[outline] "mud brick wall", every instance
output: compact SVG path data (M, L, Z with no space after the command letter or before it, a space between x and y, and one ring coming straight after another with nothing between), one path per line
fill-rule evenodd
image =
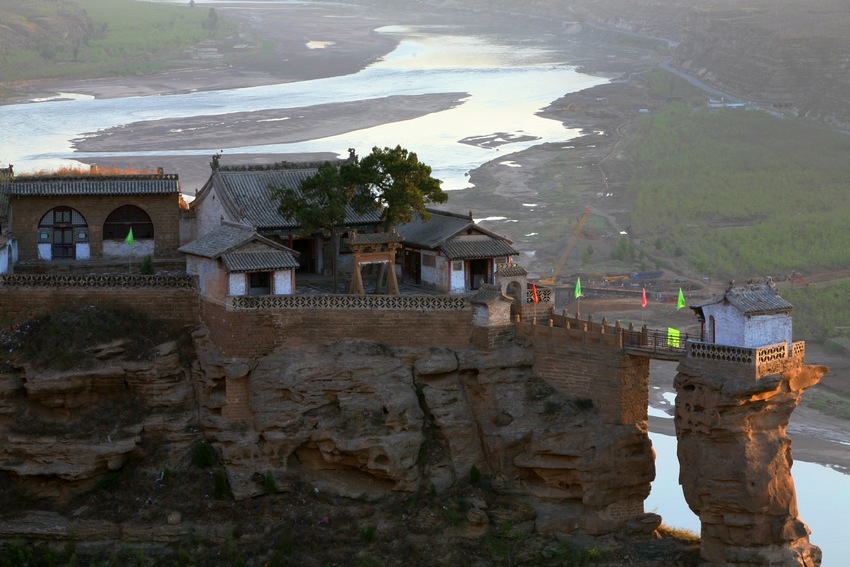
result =
M145 312L155 319L160 319L177 327L196 326L200 323L197 293L194 289L167 289L119 288L99 289L77 288L0 288L0 324L6 325L23 322L39 316L66 309L93 305L100 308L130 307Z
M154 255L160 257L176 256L179 243L179 220L180 210L177 195L159 195L129 196L68 196L59 200L55 196L16 198L12 198L13 213L11 229L18 240L20 261L38 259L37 236L37 228L42 217L56 206L66 206L75 209L85 218L89 232L90 253L93 258L101 257L103 250L103 225L108 215L121 205L134 205L145 211L153 221L155 246Z
M534 371L550 385L567 396L592 400L594 409L615 423L627 424L647 420L647 414L649 383L649 358L632 356L623 353L616 335L557 327L519 325L518 331L531 337L535 356Z
M244 357L263 356L279 348L287 347L296 348L342 340L355 339L371 340L391 346L400 346L465 348L470 346L473 332L472 310L423 310L315 309L266 309L249 311L227 310L223 305L201 300L201 316L210 330L210 338L221 350L225 356Z

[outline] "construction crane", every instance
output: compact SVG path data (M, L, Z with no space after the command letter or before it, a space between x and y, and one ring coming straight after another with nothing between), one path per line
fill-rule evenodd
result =
M554 286L559 275L567 260L569 254L576 242L579 236L582 232L582 226L589 215L592 209L588 206L582 215L578 219L576 226L569 240L563 249L550 278L541 278L539 281L540 285L547 286Z

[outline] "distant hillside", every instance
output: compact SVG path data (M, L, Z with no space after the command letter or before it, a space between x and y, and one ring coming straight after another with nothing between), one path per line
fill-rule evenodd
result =
M92 25L85 11L76 3L63 0L48 1L44 0L0 0L0 51L5 55L15 50L47 48L51 46L55 49L63 45L70 48L75 42L83 42L92 31Z
M130 0L0 0L0 80L6 89L14 89L14 81L67 77L77 78L97 76L146 74L192 59L191 48L207 41L216 45L233 34L233 28L211 8L193 7L188 4L167 4Z
M662 37L679 43L673 50L673 64L719 89L749 100L790 102L794 113L837 127L850 129L850 101L846 96L850 86L850 4L844 0L750 0L746 2L731 0L704 0L696 3L689 0L530 0L523 8L523 12L576 21L590 21L637 33ZM455 4L513 11L517 5L514 0L456 0Z

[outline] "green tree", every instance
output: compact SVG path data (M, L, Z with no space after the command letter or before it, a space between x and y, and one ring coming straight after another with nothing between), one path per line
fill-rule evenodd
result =
M416 212L426 221L431 218L426 208L429 203L445 203L449 197L440 187L442 182L431 175L431 167L419 161L417 155L398 145L394 148L373 148L370 154L357 162L356 183L359 189L354 201L355 207L362 212L370 208L379 208L382 212L381 218L384 230L388 232L395 224L410 222ZM384 290L388 266L382 263L377 276L376 291Z
M279 201L278 210L281 215L294 219L307 235L321 229L329 232L332 246L331 263L333 278L333 290L337 291L338 276L337 272L338 238L339 228L345 224L347 208L355 195L355 185L345 179L351 179L356 172L352 171L353 164L345 164L339 167L329 162L324 162L319 166L316 174L303 180L297 189L283 186L273 187L273 195Z
M419 161L417 155L398 145L394 148L373 148L371 153L357 162L356 181L360 189L354 204L362 211L372 206L382 210L382 223L386 231L396 224L410 222L414 213L418 213L426 221L431 217L426 208L429 203L445 203L449 197L441 188L441 181L432 177L431 167Z

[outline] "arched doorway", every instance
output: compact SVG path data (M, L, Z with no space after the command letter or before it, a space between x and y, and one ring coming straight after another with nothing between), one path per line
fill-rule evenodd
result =
M83 215L71 207L61 206L52 209L40 219L38 227L38 248L39 258L47 260L58 259L74 259L80 256L88 257L87 249L83 254L77 254L77 244L88 244L88 230L87 223Z

